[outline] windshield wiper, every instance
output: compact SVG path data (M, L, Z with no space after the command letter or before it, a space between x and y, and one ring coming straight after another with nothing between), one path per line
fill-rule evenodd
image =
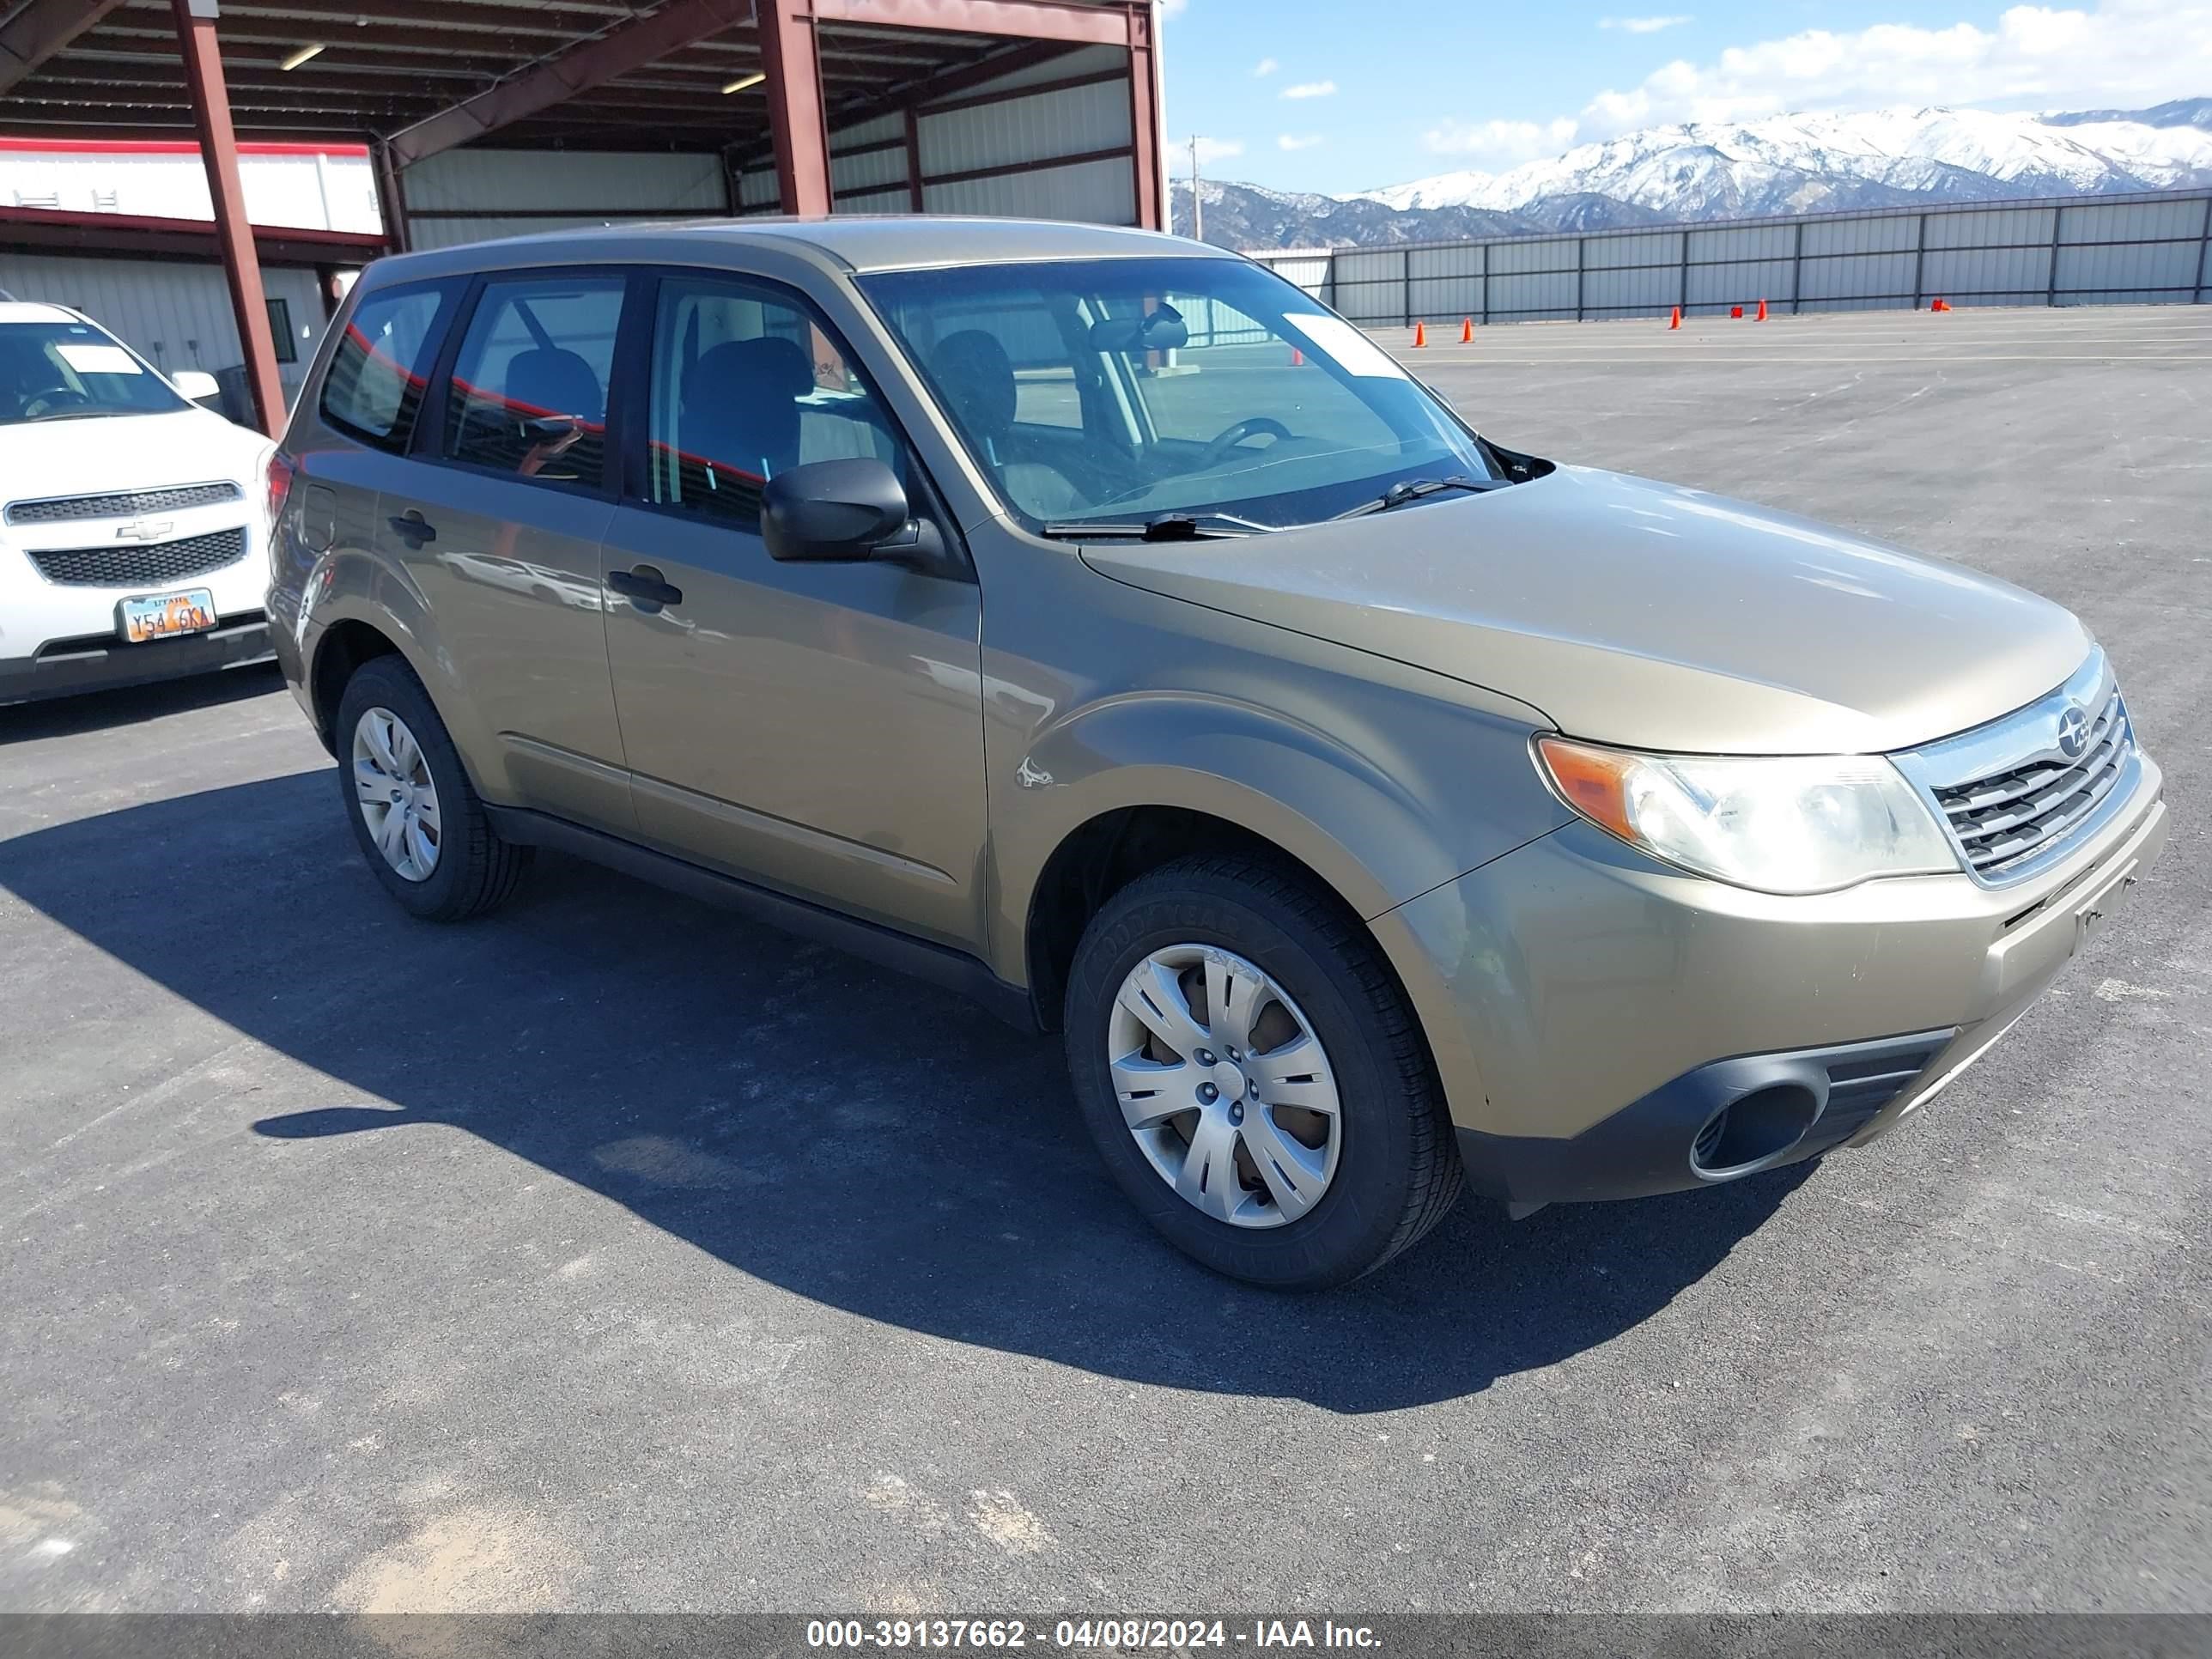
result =
M1480 493L1504 487L1504 481L1478 479L1464 474L1456 474L1443 477L1402 480L1392 485L1378 497L1333 516L1337 520L1351 519L1391 509L1437 493L1454 489Z
M1041 534L1056 539L1129 538L1157 542L1235 538L1269 532L1276 527L1231 514L1214 513L1166 513L1142 521L1071 520L1049 522L1042 526Z

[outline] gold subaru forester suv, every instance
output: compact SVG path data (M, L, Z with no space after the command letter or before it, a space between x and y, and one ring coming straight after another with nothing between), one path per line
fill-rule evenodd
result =
M581 854L960 989L1024 1027L1062 1033L1077 1105L1116 1181L1158 1231L1212 1268L1272 1286L1339 1284L1412 1245L1468 1185L1515 1208L1712 1186L1880 1135L1924 1105L2020 1016L2150 866L2166 833L2160 771L2138 747L2109 663L2066 610L1984 575L1700 491L1534 459L1482 438L1364 336L1294 285L1219 249L1138 231L1006 221L850 217L564 233L387 259L364 273L314 365L276 461L270 633L295 693L338 763L338 793L370 871L416 916L460 921L506 899L538 846Z

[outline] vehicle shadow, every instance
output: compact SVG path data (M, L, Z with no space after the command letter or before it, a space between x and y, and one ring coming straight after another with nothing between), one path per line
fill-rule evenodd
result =
M1470 1201L1409 1256L1345 1291L1303 1298L1251 1291L1199 1270L1149 1233L1108 1182L1075 1116L1056 1043L1019 1036L949 995L574 861L544 860L523 900L497 918L459 928L420 925L398 913L359 862L326 769L135 806L0 842L0 884L137 972L321 1076L299 1106L254 1122L261 1134L292 1139L460 1129L609 1199L744 1273L873 1320L1147 1383L1304 1400L1346 1413L1405 1408L1481 1389L1498 1376L1554 1363L1632 1328L1715 1267L1805 1176L1801 1168L1685 1197L1548 1210L1519 1224Z
M273 659L169 681L0 707L0 746L141 723L174 714L245 700L283 689L283 682Z

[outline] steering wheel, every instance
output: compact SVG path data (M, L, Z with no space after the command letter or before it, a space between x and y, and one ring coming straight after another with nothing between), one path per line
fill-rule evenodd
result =
M34 417L58 409L90 406L92 400L86 394L64 387L52 387L34 393L26 398L21 407L25 417Z
M1267 434L1279 441L1290 439L1293 434L1279 421L1266 416L1253 416L1237 421L1225 428L1208 443L1198 463L1198 469L1202 470L1219 465L1231 451L1251 437Z

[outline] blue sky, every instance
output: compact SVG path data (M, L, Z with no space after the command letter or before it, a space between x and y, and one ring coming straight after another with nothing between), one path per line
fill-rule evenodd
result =
M1189 137L1202 136L1206 176L1340 192L1468 167L1493 171L1638 127L1686 118L1742 118L1785 111L1938 104L1998 109L2136 107L2173 97L2212 94L2212 0L2080 0L2075 4L1961 4L1954 0L1787 0L1748 9L1674 0L1644 6L1564 0L1530 9L1443 0L1168 0L1164 33L1167 121L1175 173L1188 173Z

